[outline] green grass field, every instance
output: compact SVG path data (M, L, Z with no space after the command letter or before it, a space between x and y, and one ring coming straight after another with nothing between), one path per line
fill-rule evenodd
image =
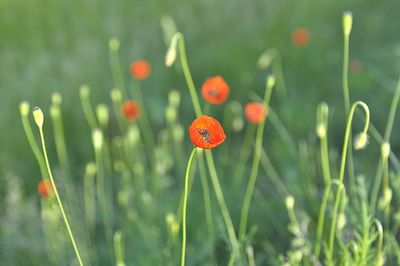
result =
M41 155L40 137L31 112L21 119L20 102L27 101L31 107L40 106L44 113L44 132L51 169L84 265L177 265L181 264L183 196L186 166L193 147L187 128L199 114L193 104L196 98L190 92L190 78L186 75L181 50L177 50L177 61L170 67L165 67L165 58L175 28L164 25L169 17L184 36L188 63L203 112L220 121L227 137L221 145L210 151L196 151L190 171L187 216L186 265L400 265L399 227L400 223L400 167L399 160L400 126L396 114L400 58L400 37L398 33L398 1L353 0L348 2L307 0L292 1L102 1L0 0L0 125L2 132L0 147L0 265L79 265L55 196L40 197L37 187L40 180L50 178L45 168L40 168L21 121L28 121ZM357 104L351 129L346 126L349 113L343 93L343 70L344 52L342 16L345 10L351 10L353 20L349 43L349 62L348 67L349 107L357 101L365 102L371 115L368 129L369 144L361 151L352 148L364 126L365 110ZM206 78L221 75L230 86L229 100L219 105L210 105L201 97L201 88ZM110 93L115 88L126 91L140 104L142 111L139 121L125 121L119 106L128 98L124 93L120 102L111 100ZM244 117L244 105L253 101L265 103L269 111L264 124L250 125ZM139 82L131 77L128 67L136 59L145 59L151 63L151 76ZM102 125L98 116L92 123L85 107L89 100L92 112L102 103L109 109L109 119ZM310 38L304 46L293 44L292 33L299 28L307 29ZM267 68L261 69L257 63L265 50L276 56ZM346 127L351 134L347 156L342 157ZM94 130L104 136L103 144L96 148L92 140ZM109 42L114 38L120 41L119 49L110 51ZM90 86L90 96L86 99L82 93L82 85ZM246 197L250 199L248 216L242 207ZM266 80L273 75L276 86L266 87ZM250 194L246 189L252 178L256 183ZM226 210L223 206L216 181L220 183ZM53 108L62 115L58 117L50 115ZM61 96L63 102L57 103L54 93ZM326 215L320 233L321 214ZM247 226L241 229L244 217L248 218ZM326 102L329 112L321 107L320 102ZM272 89L270 100L262 97ZM326 209L320 209L326 199Z

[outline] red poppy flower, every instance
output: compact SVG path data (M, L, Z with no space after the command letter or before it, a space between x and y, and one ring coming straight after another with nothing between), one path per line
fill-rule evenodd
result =
M132 77L135 79L142 80L146 79L149 75L151 71L151 67L149 62L145 60L136 60L130 65L130 69Z
M292 32L292 43L297 46L304 46L308 44L310 40L310 35L309 31L305 28L298 28Z
M39 195L43 198L47 198L53 195L53 188L51 182L48 180L43 180L39 182L37 187Z
M123 104L122 109L122 113L125 118L130 121L133 121L137 119L140 115L140 107L138 103L132 100L126 100Z
M257 124L261 123L262 121L266 116L268 112L268 111L264 104L255 102L250 102L252 103L248 103L245 107L245 114L246 118L250 123Z
M226 101L227 98L230 92L230 89L228 85L225 81L221 76L216 76L214 77L208 78L204 83L202 87L202 95L205 100L213 104L220 104Z
M189 132L191 141L197 147L205 149L211 149L219 145L224 141L226 137L223 129L220 123L215 119L208 116L202 115L193 121L189 128Z

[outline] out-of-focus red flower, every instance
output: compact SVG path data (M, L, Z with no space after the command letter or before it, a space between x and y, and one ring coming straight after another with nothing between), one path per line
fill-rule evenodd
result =
M225 81L221 76L216 76L207 79L202 86L202 95L205 100L213 104L220 104L224 102L225 102L229 95L230 91L230 89L228 85Z
M43 198L47 198L51 196L53 196L53 188L51 183L50 180L43 180L39 182L37 187L39 195Z
M248 121L253 124L257 124L261 123L263 119L267 116L268 112L268 110L264 104L256 102L250 102L252 103L248 103L245 107L245 116Z
M127 119L129 121L133 121L137 119L140 115L140 108L139 104L135 101L131 100L126 100L123 104L122 109L122 113L126 120Z
M292 43L297 46L306 46L310 41L310 34L307 28L297 28L299 29L295 29L292 33Z
M130 66L130 68L131 74L134 79L143 80L147 78L150 74L151 70L151 66L149 62L145 60L135 60Z
M363 65L361 61L357 59L354 59L350 61L349 66L350 73L355 74L355 75L361 73L363 70Z
M208 116L202 115L193 121L189 128L189 132L191 141L197 147L205 149L211 149L219 145L224 141L226 137L223 129L220 123L215 119Z

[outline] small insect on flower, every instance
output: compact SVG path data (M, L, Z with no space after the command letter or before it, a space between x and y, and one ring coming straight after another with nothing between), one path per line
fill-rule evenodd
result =
M255 102L250 102L252 103L248 103L245 107L245 114L246 118L250 123L255 124L260 124L265 117L267 116L268 112L268 110L264 104Z
M291 36L292 42L294 45L299 46L306 46L310 41L310 34L307 28L298 28L293 31Z
M145 60L137 60L133 62L132 62L130 66L130 68L131 74L134 79L141 80L147 79L147 78L150 74L151 70L151 66L149 62Z
M216 76L207 79L202 86L202 95L204 99L208 102L212 104L220 104L224 102L225 102L228 97L230 92L230 88L229 87L225 80L220 76Z
M48 180L43 180L39 182L37 187L39 195L43 198L48 198L52 196L53 196L53 188L51 182Z
M206 149L210 149L214 148L219 145L224 141L226 137L223 129L220 123L215 119L208 116L202 115L193 121L189 128L190 139L195 146L201 148Z
M135 121L140 115L140 108L139 104L135 101L131 100L126 100L123 104L122 109L122 113L125 119L129 121Z

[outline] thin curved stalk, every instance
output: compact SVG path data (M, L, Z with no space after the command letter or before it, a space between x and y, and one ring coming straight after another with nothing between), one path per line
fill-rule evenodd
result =
M256 182L259 168L261 153L262 149L264 129L266 118L265 116L259 125L257 129L255 146L252 166L249 178L242 207L241 214L239 230L239 239L242 240L245 234L246 228L247 226L248 216L251 200ZM272 89L274 85L275 81L270 80L275 78L273 77L267 77L266 88L263 102L266 107L269 106L269 102L271 97Z
M189 183L189 175L192 162L193 159L196 152L196 148L194 148L190 155L188 162L185 176L184 195L182 217L182 243L181 262L181 266L185 266L186 243L186 223L187 203Z
M46 146L44 137L43 128L42 126L38 126L42 145L42 149L46 166L48 173L56 199L60 209L64 222L66 226L67 230L69 236L75 252L78 261L80 265L81 266L83 266L83 264L80 253L70 226L69 221L64 210L64 208L61 200L53 177L48 158ZM40 109L36 109L35 112L36 112L41 111Z
M351 128L352 123L355 110L358 106L362 107L366 115L364 127L362 134L367 134L370 118L370 114L368 106L362 101L358 101L353 104L348 116L342 152L341 162L339 176L339 183L343 185L345 167L346 165L346 161ZM333 254L334 244L334 239L336 228L337 219L337 215L339 207L340 199L340 188L336 193L330 231L328 246L328 256L332 258Z

